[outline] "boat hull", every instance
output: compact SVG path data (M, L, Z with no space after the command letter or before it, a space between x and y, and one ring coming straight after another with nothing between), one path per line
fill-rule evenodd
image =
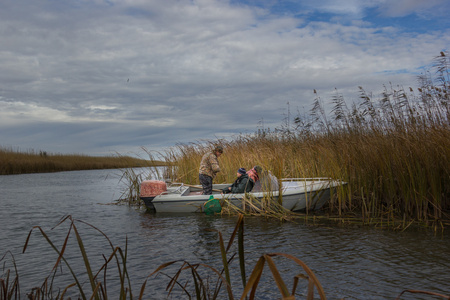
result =
M331 194L331 190L343 184L341 182L326 180L297 180L283 181L282 196L280 200L279 191L241 194L222 194L218 191L229 185L225 184L213 185L213 194L214 198L220 200L222 206L231 205L241 209L247 209L244 207L250 200L257 206L265 205L263 203L269 201L281 201L282 206L286 209L292 211L296 211L317 210L321 208L329 201ZM180 186L169 187L166 192L151 199L143 199L148 209L158 212L183 213L200 213L204 211L204 204L210 199L210 195L201 195L201 186L191 186L180 184ZM246 197L246 201L242 200Z

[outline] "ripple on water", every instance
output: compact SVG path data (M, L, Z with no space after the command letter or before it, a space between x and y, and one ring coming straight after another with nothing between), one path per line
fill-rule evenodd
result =
M236 217L220 217L197 214L158 214L146 213L127 206L105 205L114 201L120 194L118 178L110 175L115 171L100 170L96 171L65 172L50 174L31 174L15 176L0 176L0 184L2 207L0 211L0 253L11 250L18 266L22 289L28 291L32 287L40 284L50 272L58 256L38 231L33 231L27 253L21 254L28 233L33 226L39 225L60 248L68 230L68 222L53 229L63 216L70 215L95 226L107 235L113 245L127 251L127 266L135 295L147 277L161 264L174 260L208 264L217 268L222 267L217 231L222 232L226 244L235 226ZM318 277L329 299L392 299L405 289L419 289L449 294L450 237L448 233L436 236L426 231L407 231L403 233L362 228L316 227L299 223L285 223L257 218L245 218L245 251L248 276L261 254L277 252L291 254L306 263ZM104 236L92 228L82 223L76 223L93 265L98 268L113 250ZM271 276L266 269L258 290L258 299L273 299L279 297L278 289L272 283ZM301 269L289 259L276 258L275 262L289 285ZM161 298L168 281L164 275L149 279L146 291L154 299ZM82 274L85 270L75 241L71 240L66 255L75 270L87 284ZM232 276L238 288L240 279L237 258L232 264ZM61 284L66 284L72 280L67 268L62 268ZM113 276L109 289L113 292L117 285ZM171 275L180 265L165 270ZM230 252L237 252L237 239ZM109 270L112 275L115 267L111 264ZM299 293L306 290L302 285Z

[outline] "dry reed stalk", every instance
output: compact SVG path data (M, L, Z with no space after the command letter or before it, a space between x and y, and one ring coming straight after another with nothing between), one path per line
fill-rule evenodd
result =
M215 183L229 183L234 181L236 170L241 167L249 169L258 164L278 177L330 177L348 182L348 186L338 189L329 206L329 212L341 216L347 213L359 213L370 223L372 218L384 218L388 223L395 218L403 218L405 226L411 221L447 224L450 213L450 99L449 57L446 53L435 58L439 81L434 81L430 78L421 78L422 84L417 95L412 88L408 94L402 87L387 86L378 100L360 88L360 101L349 107L337 90L331 101L334 105L331 115L326 115L323 102L314 90L315 98L309 118L295 117L295 128L283 126L279 131L261 130L252 135L240 135L229 141L221 140L179 145L163 154L165 160L171 164L170 173L173 180L180 180L189 184L198 184L198 168L202 155L218 144L222 144L226 150L219 160L222 170L215 179ZM439 82L438 87L432 82Z
M120 281L120 286L119 295L120 299L126 299L128 293L132 299L132 292L131 285L126 266L127 249L124 253L120 247L114 247L108 237L99 229L89 224L79 220L75 220L70 216L66 216L55 226L60 226L63 222L70 221L69 229L61 249L58 249L44 230L40 226L36 226L31 229L26 240L23 250L24 253L28 248L28 244L33 230L38 230L58 256L50 275L44 279L43 284L38 288L34 288L28 296L33 299L61 299L53 296L54 290L54 281L57 275L58 267L63 264L67 267L73 278L74 282L63 288L63 295L67 293L69 289L76 287L81 299L88 299L88 294L91 293L89 299L107 299L106 280L108 266L115 262L117 267L116 273ZM89 226L101 234L107 241L111 248L111 253L108 258L103 255L104 263L95 273L91 266L90 259L87 254L87 249L83 242L76 225L75 222L79 222ZM72 231L74 232L79 250L82 256L82 262L85 267L85 273L88 277L91 289L91 292L84 288L65 256L65 253L68 246L68 241ZM105 276L102 281L99 275L103 272Z
M307 295L306 300L312 300L314 296L314 291L317 291L321 299L326 299L324 291L320 283L315 275L309 267L297 258L288 254L278 253L265 254L260 257L248 278L245 275L245 264L243 238L244 222L244 216L240 213L235 228L226 246L222 233L218 230L219 244L223 268L224 269L220 270L204 264L191 264L185 261L173 276L169 276L170 280L167 289L169 298L174 293L176 287L181 288L188 298L207 299L218 299L222 286L225 286L227 299L234 299L229 269L232 267L232 263L236 254L229 253L236 236L238 236L238 241L239 245L237 254L240 262L239 267L241 270L242 282L244 289L240 299L255 299L258 286L265 265L268 266L273 277L273 282L278 288L283 299L295 299L296 291L298 287L299 278L308 280ZM281 258L283 257L289 259L301 267L307 273L294 276L291 290L288 289L275 263L274 258ZM215 288L211 289L209 285L209 281L202 278L201 268L209 269L217 278ZM166 268L176 263L176 260L162 265L147 277L150 278L160 273ZM148 279L144 282L141 292L142 296ZM181 274L187 271L188 279L184 278ZM189 289L191 281L193 286Z

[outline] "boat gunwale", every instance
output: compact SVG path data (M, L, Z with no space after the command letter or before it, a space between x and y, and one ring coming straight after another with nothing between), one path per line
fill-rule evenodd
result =
M180 193L166 191L155 197L152 201L153 203L164 202L182 202L203 201L207 201L211 195L201 195L203 194L193 195L183 195L184 191ZM285 187L282 193L283 197L286 196L301 195L306 193L310 193L319 190L332 188L338 186L340 183L331 184L331 182L336 180L324 180L324 178L320 178L323 180L308 180L311 184L308 185L308 187L314 186L316 184L314 183L323 185L324 182L330 183L329 184L318 189L305 190L305 186ZM267 196L272 197L279 197L279 191L269 191L265 192L264 191L260 192L256 192L240 193L229 194L213 193L212 195L215 196L219 195L224 199L235 199L240 200L246 195L250 195L254 197L259 199L263 198ZM201 190L202 186L189 186L182 183L172 183L172 186L178 184L180 185L177 189L180 187L186 187L186 189L192 188L197 188ZM288 179L282 181L294 182L291 177ZM215 184L214 186L220 185L223 186L228 186L228 184ZM305 179L300 177L300 180L294 180L297 181L302 181Z

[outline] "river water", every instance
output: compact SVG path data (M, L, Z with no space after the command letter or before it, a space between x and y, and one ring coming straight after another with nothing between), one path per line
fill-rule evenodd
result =
M151 213L125 205L112 205L120 196L124 186L119 184L120 170L97 170L4 176L0 176L0 255L6 254L1 263L1 271L3 279L8 269L14 273L13 261L17 267L22 300L33 287L41 286L45 278L50 275L58 256L38 229L33 226L39 226L55 245L60 250L68 231L70 222L66 221L58 225L62 217L69 216L76 220L75 225L85 245L93 270L97 271L112 252L109 242L99 231L85 224L90 224L103 232L114 246L127 251L127 268L134 298L138 295L145 280L159 265L175 260L207 264L218 269L222 266L217 231L228 241L236 223L237 217L208 216L201 214L165 214ZM293 255L308 265L320 282L328 299L394 299L405 289L423 290L450 295L450 233L445 231L436 234L430 230L407 230L402 232L361 227L315 226L303 223L285 223L257 218L246 218L244 242L248 277L260 255L277 252ZM86 291L90 285L85 277L85 267L72 230L65 256ZM167 275L159 275L148 278L143 299L165 299L165 288L169 281ZM258 299L279 299L280 295L267 268L264 272L257 293ZM292 286L292 277L304 271L292 261L280 258L274 260L290 290ZM74 281L67 267L58 268L54 281L55 289L62 289ZM118 286L114 264L108 266L107 285L110 298L115 299ZM236 259L231 265L235 297L240 298L241 291L238 264ZM406 293L400 299L438 299L427 295ZM306 280L301 280L297 291L300 299L305 299ZM165 272L170 277L180 267L181 263L168 268ZM173 295L173 299L187 299L179 288ZM21 253L30 230L30 237L26 252ZM77 288L72 287L72 297L77 297ZM237 241L230 251L237 252Z

